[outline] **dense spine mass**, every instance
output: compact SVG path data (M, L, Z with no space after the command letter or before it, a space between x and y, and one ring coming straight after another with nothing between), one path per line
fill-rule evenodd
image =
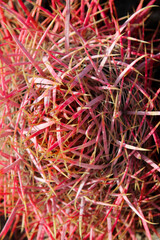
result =
M11 236L22 240L27 239L73 239L109 239L136 239L138 232L144 232L145 236L150 240L153 233L160 237L157 231L157 220L160 214L159 184L160 178L159 156L160 134L159 120L160 112L160 82L159 78L160 54L159 24L155 29L149 29L148 18L153 7L154 1L140 1L132 15L120 19L113 1L109 0L104 3L95 0L89 1L82 0L78 1L51 1L49 8L41 1L24 1L18 0L5 2L0 0L0 122L0 213L6 220L1 229L0 238Z

